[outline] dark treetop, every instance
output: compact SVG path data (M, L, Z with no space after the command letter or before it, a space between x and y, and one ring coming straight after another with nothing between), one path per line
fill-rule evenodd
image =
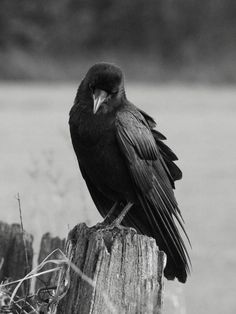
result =
M115 202L119 203L113 216L114 219L128 202L132 202L133 206L123 220L122 225L135 228L138 232L155 238L159 248L167 254L167 263L164 273L167 279L178 278L180 282L185 282L189 271L190 260L185 245L177 227L176 222L187 237L183 224L183 220L173 192L175 180L181 179L182 173L174 162L177 158L173 151L163 143L164 137L161 133L154 129L156 125L154 120L147 114L128 101L125 94L123 74L121 70L114 65L106 63L100 63L92 66L80 84L70 115L70 129L73 146L78 159L80 169L95 204L101 215L105 217Z

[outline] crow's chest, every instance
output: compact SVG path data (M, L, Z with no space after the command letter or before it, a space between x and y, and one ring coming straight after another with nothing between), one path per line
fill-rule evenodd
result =
M125 162L118 145L118 143L110 139L110 140L101 141L95 146L88 149L82 150L80 155L78 159L89 178L92 183L105 195L110 198L114 200L120 200L129 199L131 194L133 196L132 186Z
M86 173L92 183L101 191L106 195L111 197L113 199L121 199L128 198L133 193L130 178L124 157L121 151L116 137L115 120L111 118L105 121L91 118L88 123L86 123L87 119L82 119L75 124L77 125L71 125L71 133L73 145L80 165Z
M115 123L114 119L110 118L104 119L97 117L93 119L93 115L89 120L82 116L80 118L75 125L71 127L71 134L73 143L78 159L88 170L92 168L94 172L100 171L100 172L104 171L104 167L114 167L114 163L119 157L120 159L120 154L116 137L115 127Z
M78 153L78 157L79 161L85 165L88 170L92 169L93 173L105 173L107 169L113 168L116 173L116 164L121 162L120 158L121 158L120 150L118 144L114 130L108 129L102 132L96 131L94 134L90 132L85 135L81 133L81 137L79 138Z
M76 122L73 126L74 134L77 138L79 145L85 148L88 148L92 146L96 146L98 144L101 146L111 141L115 136L115 119L112 117L97 116L93 114L88 116L83 114L81 114Z

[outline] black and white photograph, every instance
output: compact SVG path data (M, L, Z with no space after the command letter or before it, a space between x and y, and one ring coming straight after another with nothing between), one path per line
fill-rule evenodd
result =
M236 273L236 73L236 3L232 0L131 0L0 0L0 313L19 314L230 314L236 313L235 283Z

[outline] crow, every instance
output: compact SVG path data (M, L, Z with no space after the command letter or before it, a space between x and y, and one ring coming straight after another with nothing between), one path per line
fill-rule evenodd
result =
M164 135L155 129L156 124L153 118L143 111L139 109L127 99L124 86L124 77L120 68L115 65L106 62L93 65L87 73L79 86L70 115L69 122L72 144L78 160L80 170L93 200L99 212L111 226L123 226L135 228L137 232L154 238L159 248L167 254L167 262L164 272L165 277L170 280L177 278L180 282L186 282L187 276L190 272L191 261L181 234L186 236L190 245L190 241L184 228L184 222L174 195L175 181L181 179L182 173L174 162L177 158L176 154L162 141L166 139Z

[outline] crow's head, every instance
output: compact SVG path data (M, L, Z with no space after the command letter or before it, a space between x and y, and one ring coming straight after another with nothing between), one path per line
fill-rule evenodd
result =
M116 99L118 99L123 96L125 96L124 89L124 81L123 74L120 68L112 64L106 63L97 63L90 68L85 77L83 81L83 85L86 89L92 95L93 99L93 109L94 115L98 111L99 107L103 104L114 103Z

